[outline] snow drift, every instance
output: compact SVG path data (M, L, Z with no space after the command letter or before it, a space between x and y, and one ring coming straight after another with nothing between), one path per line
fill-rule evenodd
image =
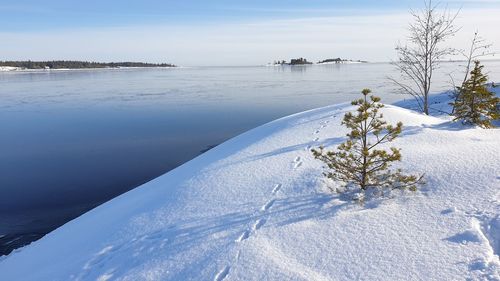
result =
M11 254L0 262L0 280L283 280L464 280L500 280L499 241L500 224L500 130L483 130L450 123L449 118L425 116L396 106L383 108L384 119L392 123L402 121L405 127L402 135L392 145L402 148L403 160L400 165L405 171L425 173L426 184L416 193L394 193L393 198L375 200L359 205L337 194L328 193L322 174L322 163L312 157L309 149L322 145L332 148L344 141L347 130L340 125L344 112L355 109L346 103L301 113L277 120L238 136L168 173L112 200L70 222L36 242Z

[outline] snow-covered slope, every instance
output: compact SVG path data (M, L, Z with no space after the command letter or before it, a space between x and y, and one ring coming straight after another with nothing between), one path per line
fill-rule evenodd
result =
M322 164L313 158L309 150L322 144L332 148L343 141L346 131L340 124L343 114L354 107L344 104L301 113L272 122L236 137L172 171L103 205L70 222L41 239L0 261L0 280L299 280L465 280L500 280L500 130L482 130L449 123L448 119L426 116L395 106L388 106L383 110L385 119L391 122L402 121L405 125L404 134L393 144L402 148L404 170L425 174L427 184L416 193L394 194L394 198L368 202L363 206L326 191L321 168Z

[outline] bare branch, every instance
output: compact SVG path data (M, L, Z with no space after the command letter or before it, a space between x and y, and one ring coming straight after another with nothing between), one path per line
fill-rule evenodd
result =
M423 9L418 11L409 10L413 20L408 26L409 35L407 39L409 45L402 46L398 44L396 47L398 58L393 64L400 72L402 79L397 79L391 78L390 80L398 86L403 93L413 96L417 101L420 108L425 114L429 114L429 105L428 98L431 86L434 71L439 67L440 60L449 55L456 54L456 49L441 46L446 40L455 35L459 29L453 24L459 13L459 11L452 13L446 8L442 13L437 12L438 4L434 4L429 0L425 4Z

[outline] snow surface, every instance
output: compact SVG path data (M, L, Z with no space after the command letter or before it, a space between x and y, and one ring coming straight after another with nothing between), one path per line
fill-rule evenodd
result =
M355 109L346 103L309 111L283 118L254 129L228 141L170 172L114 199L68 223L36 242L17 251L0 261L0 280L272 280L465 280L500 280L500 129L487 130L469 127L450 122L450 118L426 116L397 106L387 106L383 111L385 119L390 122L402 121L405 125L404 134L392 144L402 148L403 161L400 165L404 170L425 174L426 184L416 193L394 193L392 198L375 200L359 205L341 195L329 193L322 175L322 164L313 158L309 150L320 145L334 147L345 139L346 129L339 125L344 113Z
M357 64L364 63L366 62L357 61L347 60L343 60L339 62L335 61L327 62L315 63L318 65L327 65L344 64Z
M0 66L0 72L15 71L22 70L22 68L18 67L4 66Z

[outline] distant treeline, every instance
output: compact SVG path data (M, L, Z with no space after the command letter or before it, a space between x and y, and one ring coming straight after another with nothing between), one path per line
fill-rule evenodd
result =
M303 58L300 58L296 59L291 59L290 64L291 65L302 65L311 64L313 63L306 60L308 59Z
M175 67L175 65L167 63L153 64L155 63L131 62L117 62L105 63L99 62L77 61L33 61L27 60L29 61L0 61L0 66L17 67L27 69L65 69L63 68L71 69L94 68L106 68L129 67Z
M274 61L274 65L304 65L311 64L313 63L306 60L308 59L303 58L299 58L297 59L291 59L289 63L284 60L278 61Z
M317 62L321 64L322 63L330 63L328 62L340 63L344 61L348 61L347 60L339 58L335 58L337 59L327 59Z
M335 63L352 62L367 63L367 61L357 60L350 60L338 58L334 58L336 59L326 59L318 62L319 64L326 63Z

